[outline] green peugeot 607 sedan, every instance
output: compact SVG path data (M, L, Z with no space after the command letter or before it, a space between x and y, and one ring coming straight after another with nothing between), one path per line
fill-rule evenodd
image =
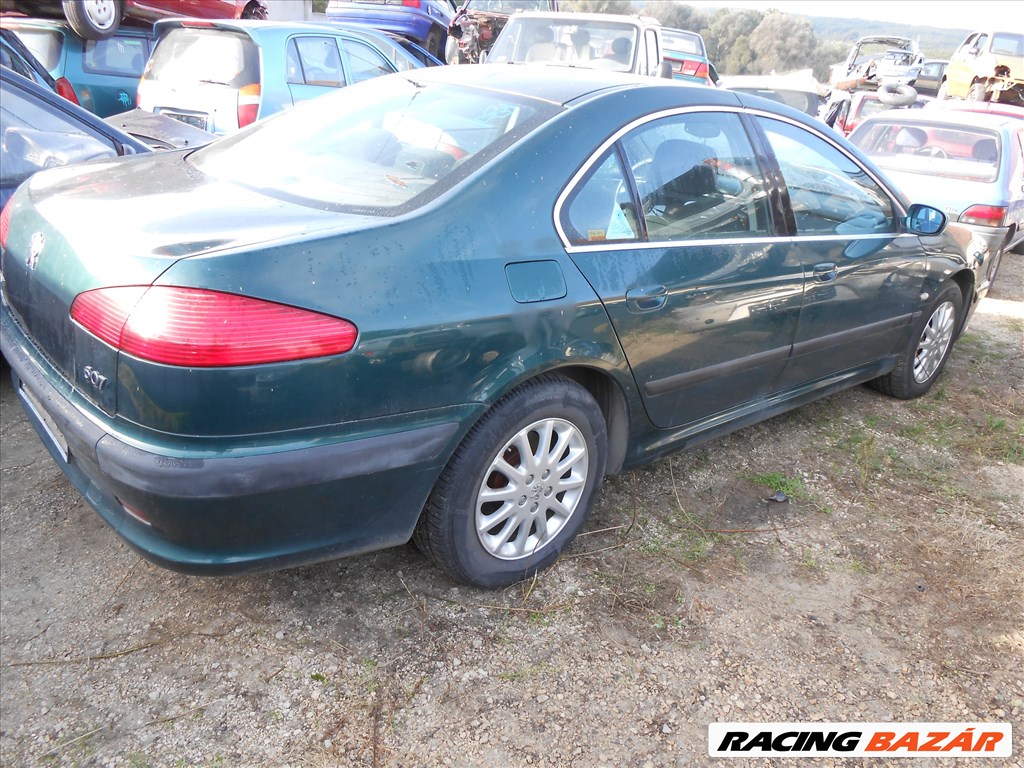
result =
M583 526L603 478L864 381L902 399L922 395L935 382L977 302L981 251L937 209L909 204L855 148L800 112L744 94L598 71L483 65L420 70L376 79L309 102L210 146L46 171L21 187L2 214L2 346L21 398L49 452L96 511L142 555L164 566L196 574L252 572L324 560L413 541L454 578L483 587L508 585L550 565Z

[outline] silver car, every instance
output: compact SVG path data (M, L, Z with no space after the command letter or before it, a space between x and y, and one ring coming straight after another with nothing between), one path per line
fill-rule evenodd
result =
M876 163L906 196L944 210L951 222L957 222L973 231L984 248L977 257L988 260L987 278L993 280L1003 252L1024 247L1024 118L1001 114L923 109L919 110L893 110L868 118L847 137Z

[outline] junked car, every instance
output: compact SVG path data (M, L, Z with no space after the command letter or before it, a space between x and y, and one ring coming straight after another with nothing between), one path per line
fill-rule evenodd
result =
M382 33L335 24L308 24L301 22L235 21L203 21L185 19L160 21L155 26L157 41L138 88L137 107L155 113L164 114L220 136L228 134L300 102L364 80L399 71L422 68L425 62Z
M0 67L0 206L4 205L21 183L40 170L98 159L106 159L148 151L149 147L131 135L109 124L58 94L50 87L28 79L5 67Z
M857 149L798 111L747 95L616 73L527 66L437 66L340 89L206 147L37 174L0 213L0 342L28 417L56 461L97 512L142 556L189 573L215 574L280 568L413 542L455 579L483 587L506 586L549 566L581 530L603 478L862 382L902 399L920 396L936 382L983 291L965 231L946 228L942 211L909 203ZM119 238L96 234L116 210Z
M949 59L939 91L939 98L961 98L982 102L995 101L1024 106L1024 32L1006 29L977 31L970 34Z
M671 63L673 78L684 82L705 85L716 85L719 77L715 68L708 58L703 39L698 33L685 30L666 28L662 30L662 57Z
M68 23L62 20L3 17L0 21L4 28L14 31L57 81L67 83L74 101L102 118L132 109L136 102L138 84L152 49L153 35L150 29L125 26L103 40L88 40L76 34Z
M3 0L3 7L19 11L29 16L64 18L77 35L90 40L103 40L114 36L121 27L122 21L126 19L138 26L151 24L157 20L170 17L267 19L268 13L264 0Z
M447 64L480 63L486 56L511 15L525 11L558 11L558 0L463 0L449 24L445 55Z
M666 60L663 45L663 26L655 19L638 16L602 14L525 12L511 17L499 35L486 59L487 63L517 64L522 63L539 63L624 72L670 78L674 77L672 64Z
M845 63L833 66L830 73L830 85L841 90L874 89L884 85L913 85L923 66L924 58L915 41L909 38L896 36L867 36L861 38L852 46Z
M444 56L448 27L457 9L455 0L329 0L324 13L328 21L354 26L400 34L414 41L440 61Z
M952 110L926 109L891 111L869 118L850 134L850 140L876 162L905 194L942 210L951 220L970 229L985 245L984 273L986 282L994 278L1004 251L1019 248L1024 240L1024 121L1017 117Z

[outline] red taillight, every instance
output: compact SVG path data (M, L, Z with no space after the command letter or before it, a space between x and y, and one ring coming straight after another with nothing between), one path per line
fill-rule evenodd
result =
M249 125L256 120L259 108L261 95L261 88L259 84L250 84L240 88L238 94L238 102L237 111L238 127L241 128Z
M1007 207L984 205L975 205L970 207L960 215L959 220L962 223L986 226L997 227L1002 226Z
M675 71L680 74L691 77L707 79L709 72L707 64L699 61L686 59L678 62Z
M71 308L71 317L85 329L110 345L136 357L169 365L193 367L211 367L253 365L340 354L349 351L355 344L358 329L347 321L319 313L243 296L206 290L171 286L123 286L86 291L76 297Z
M7 237L8 237L12 207L9 201L0 212L0 248L6 249Z
M402 5L406 7L419 8L421 7L421 0L402 0Z
M80 104L78 97L71 83L65 77L61 77L56 80L57 94L75 104Z

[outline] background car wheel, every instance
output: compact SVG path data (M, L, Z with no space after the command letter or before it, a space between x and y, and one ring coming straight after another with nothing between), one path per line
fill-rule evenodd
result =
M91 40L102 40L111 37L119 28L123 10L121 0L63 0L62 5L65 16L73 30L82 37Z
M986 90L984 83L973 83L968 93L968 99L972 101L983 102L989 101L990 95Z
M942 81L937 91L936 95L936 99L942 100L950 98L948 94L948 90L946 81Z
M469 432L442 473L429 498L414 535L414 544L454 578L479 587L496 588L516 583L549 566L576 535L587 516L605 471L607 438L604 417L592 396L580 384L555 376L545 376L524 384L500 400Z
M939 291L924 316L924 322L918 325L907 349L901 356L896 366L890 373L871 382L874 388L886 394L902 399L912 399L923 395L929 390L941 373L949 356L959 325L963 297L957 284L948 283Z
M263 5L257 2L250 2L245 7L241 15L241 19L246 19L267 20L269 17L268 9Z

